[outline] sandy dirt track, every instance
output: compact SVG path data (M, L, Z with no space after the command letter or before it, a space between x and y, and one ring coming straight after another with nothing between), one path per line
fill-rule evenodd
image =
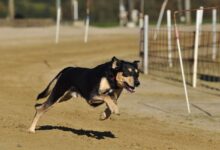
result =
M187 112L182 87L178 84L174 82L167 83L165 80L158 79L151 76L141 75L141 87L136 90L136 93L132 94L124 92L119 100L119 104L121 115L117 117L113 115L111 119L104 121L99 121L100 112L106 107L102 106L96 109L90 107L80 98L71 100L65 103L55 105L51 110L47 112L39 122L37 129L36 134L29 134L27 130L33 118L35 100L36 96L63 67L74 66L94 67L94 66L104 62L110 60L112 56L116 56L122 59L131 60L138 59L139 33L138 29L123 29L119 28L103 29L92 28L87 45L83 43L83 28L63 27L61 30L61 42L57 45L54 44L54 27L47 28L0 28L0 70L1 74L0 83L0 149L3 150L58 150L62 149L69 150L78 150L83 149L100 150L104 149L109 150L185 150L216 150L220 149L220 94L213 95L203 91L190 89L190 99L192 104L192 114L188 116Z

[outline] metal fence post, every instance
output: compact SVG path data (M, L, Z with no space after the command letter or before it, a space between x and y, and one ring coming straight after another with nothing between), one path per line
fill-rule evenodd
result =
M149 19L148 15L145 15L144 18L144 57L143 55L144 59L144 63L143 61L144 66L144 70L143 68L144 74L148 74L148 35L149 23Z
M57 0L56 3L57 1L57 15L56 26L56 30L55 43L57 44L59 41L60 32L60 28L61 14L61 0Z
M196 87L197 79L197 74L198 58L198 49L200 37L199 38L200 34L200 30L202 22L203 10L204 9L198 9L196 13L196 33L195 37L194 52L194 57L193 72L193 81L192 79L193 85L192 83L193 87L194 88Z
M167 10L167 28L168 34L167 32L168 38L168 59L169 67L172 67L173 66L172 61L172 41L171 34L172 36L172 32L171 28L172 30L171 25L171 11L169 10Z
M217 49L216 48L217 37L216 34L216 30L217 16L217 11L218 10L214 9L212 11L212 60L214 61L216 58Z

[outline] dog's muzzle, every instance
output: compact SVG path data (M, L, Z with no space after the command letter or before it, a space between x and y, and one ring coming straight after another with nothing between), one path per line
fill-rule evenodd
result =
M124 88L131 93L136 92L133 90L136 88L131 86L125 82L124 83Z
M141 83L137 80L136 79L134 83L135 87L138 87L140 84Z

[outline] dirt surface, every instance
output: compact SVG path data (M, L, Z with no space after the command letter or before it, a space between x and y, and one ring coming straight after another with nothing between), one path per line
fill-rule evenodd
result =
M189 115L186 108L185 99L182 86L174 82L167 83L167 81L144 75L140 76L141 85L134 94L130 94L124 91L119 100L119 104L121 115L117 117L113 115L111 119L104 121L99 121L99 115L106 106L102 106L96 109L92 108L81 98L71 100L65 103L55 105L51 110L47 112L39 122L36 133L32 134L27 132L33 118L35 100L36 96L63 67L70 66L77 66L92 67L104 62L110 60L112 56L116 56L122 59L133 60L138 58L139 34L139 29L123 29L119 28L105 29L92 28L89 37L89 43L83 44L83 28L65 27L61 28L61 40L59 44L54 45L54 27L46 28L0 28L0 68L1 72L0 85L0 149L3 150L36 150L53 150L92 149L138 150L216 150L220 149L220 94L214 95L204 91L189 89L192 113Z

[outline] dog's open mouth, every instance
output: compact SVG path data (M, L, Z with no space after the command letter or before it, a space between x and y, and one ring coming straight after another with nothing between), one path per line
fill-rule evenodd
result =
M129 83L124 82L124 88L131 93L134 93L136 91L134 90L135 88L129 85L127 84Z

